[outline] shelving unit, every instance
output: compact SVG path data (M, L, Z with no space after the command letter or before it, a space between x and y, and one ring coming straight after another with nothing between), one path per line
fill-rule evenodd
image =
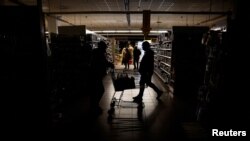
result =
M162 44L158 44L157 48L155 52L155 72L164 83L168 84L170 82L171 78L171 62L172 46L172 42L171 40L167 40L167 41L162 42Z
M114 62L113 55L113 51L111 43L111 41L107 40L105 41L108 47L106 51L107 52L106 56L107 54L107 58L109 62Z
M111 45L111 41L105 37L101 35L97 34L87 34L86 37L86 41L90 43L92 47L92 49L97 48L98 46L98 42L103 41L107 44L108 47L106 51L107 51L107 58L109 62L113 62L114 58L113 60L113 50Z
M174 78L175 76L174 83L174 95L177 96L183 97L193 101L196 102L199 88L202 83L203 83L204 79L204 75L206 66L205 49L203 45L201 44L202 38L204 35L209 29L208 27L204 26L173 26L174 41L173 39L174 44L172 52L172 67L174 71Z
M151 47L150 47L154 52L154 67L157 68L158 66L158 57L157 52L159 45L160 44L151 44Z

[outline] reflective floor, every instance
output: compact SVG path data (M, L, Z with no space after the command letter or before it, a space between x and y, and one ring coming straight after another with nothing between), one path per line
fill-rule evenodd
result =
M159 101L156 98L157 94L149 87L145 88L142 104L137 104L132 102L132 98L138 94L139 90L138 86L139 80L139 73L134 70L129 70L129 73L135 77L136 88L132 89L128 89L124 91L120 102L116 101L115 105L111 105L111 101L113 96L118 100L120 99L121 91L115 91L112 79L111 80L110 74L106 76L103 82L105 85L105 92L101 100L100 104L103 110L101 114L96 116L91 116L88 110L89 108L89 100L88 96L83 96L71 103L69 103L67 107L61 115L56 115L61 119L54 122L54 127L51 133L56 136L61 137L77 138L79 140L117 141L158 141L206 138L207 134L206 130L202 128L198 122L195 122L193 115L189 114L191 113L189 104L175 98L166 90L166 86L159 80L157 76L153 75L152 81L164 92Z

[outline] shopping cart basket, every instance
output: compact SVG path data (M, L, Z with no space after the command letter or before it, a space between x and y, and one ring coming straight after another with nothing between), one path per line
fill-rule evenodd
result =
M123 95L124 94L124 90L128 89L132 89L136 88L135 82L135 78L132 74L127 71L123 70L122 71L120 70L111 70L111 76L115 91L112 97L110 106L112 107L117 106L119 106ZM121 91L121 93L118 99L116 96L115 97L117 91Z

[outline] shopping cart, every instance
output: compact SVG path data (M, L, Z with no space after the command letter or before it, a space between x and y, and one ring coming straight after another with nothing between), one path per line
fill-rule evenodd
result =
M110 72L114 88L114 93L112 97L110 105L110 109L108 111L108 123L112 123L116 122L113 120L119 120L119 124L122 121L130 122L133 121L137 121L142 119L144 114L144 103L136 103L131 100L129 100L130 98L129 96L131 95L131 99L132 99L133 94L131 92L137 91L137 88L139 93L139 84L140 76L139 72L132 70L124 70L114 69L110 71ZM120 114L124 111L134 111L132 110L137 109L137 115L129 115L131 114L126 115ZM124 98L122 96L126 95Z
M135 83L137 80L134 79L139 77L136 77L134 72L129 71L125 70L114 70L114 69L110 71L111 72L111 76L113 84L115 91L112 97L110 107L111 105L111 109L112 108L116 106L120 106L124 92L124 90L128 89L132 89L136 88L136 84ZM118 98L116 95L117 92L121 92L121 93ZM132 102L131 100L130 102Z

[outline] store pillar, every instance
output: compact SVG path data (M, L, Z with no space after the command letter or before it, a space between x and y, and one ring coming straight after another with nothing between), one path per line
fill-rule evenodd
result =
M151 29L150 24L150 12L151 14L150 10L144 10L143 13L143 22L142 31L144 35L144 39L147 40L148 38L148 34L149 34Z

